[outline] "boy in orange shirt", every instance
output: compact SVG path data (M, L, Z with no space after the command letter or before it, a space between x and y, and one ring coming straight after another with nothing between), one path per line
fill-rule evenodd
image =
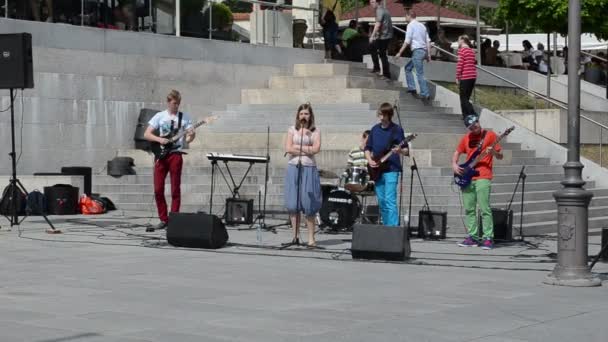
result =
M469 131L461 140L453 155L452 162L453 171L457 174L462 174L463 170L458 164L459 154L466 154L468 159L476 150L480 149L482 153L487 148L489 153L476 164L475 169L479 172L478 176L474 177L472 183L467 187L462 190L466 218L465 220L468 236L458 245L463 247L480 246L484 249L489 250L493 248L493 219L489 201L490 199L493 162L493 156L500 160L503 158L502 149L499 143L492 148L488 148L497 140L497 136L492 130L485 130L481 128L478 117L474 115L470 115L465 118L465 124ZM483 240L480 245L478 239L478 224L476 214L477 206L479 206L483 225Z

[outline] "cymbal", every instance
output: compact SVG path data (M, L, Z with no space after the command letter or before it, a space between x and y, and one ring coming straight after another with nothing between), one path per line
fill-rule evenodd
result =
M327 170L320 169L318 170L320 178L339 178L337 174L331 171Z

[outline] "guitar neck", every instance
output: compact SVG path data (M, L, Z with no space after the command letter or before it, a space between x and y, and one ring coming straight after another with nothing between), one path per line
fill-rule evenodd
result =
M402 148L406 145L416 137L415 133L414 135L407 136L401 143L397 145L397 147ZM394 153L392 149L386 153L380 160L381 163L383 163Z
M497 138L496 141L486 148L485 148L483 152L478 155L470 164L469 166L472 168L473 167L483 158L488 154L488 150L489 148L493 148L507 135L503 134Z
M187 132L189 130L183 130L177 134L173 137L171 138L171 142L175 142L182 138ZM203 120L193 125L193 126L191 129L193 130L199 127L205 123L205 121Z

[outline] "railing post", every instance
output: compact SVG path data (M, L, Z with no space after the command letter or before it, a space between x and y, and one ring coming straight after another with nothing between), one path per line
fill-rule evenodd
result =
M600 153L600 167L603 167L603 158L602 154L603 136L603 129L600 125L599 130L600 128L600 141L599 145Z
M81 12L80 10L81 18L81 26L84 26L84 0L81 0Z
M536 134L537 132L537 98L535 95L533 98L534 103L534 107L533 124L533 130Z
M176 35L177 37L181 36L181 5L180 0L176 0L175 19L175 25Z
M5 14L5 18L8 18L8 0L5 0L4 4Z
M209 1L209 38L211 41L212 37L212 33L213 29L212 24L212 18L213 12L212 8L213 6L213 2L210 0Z

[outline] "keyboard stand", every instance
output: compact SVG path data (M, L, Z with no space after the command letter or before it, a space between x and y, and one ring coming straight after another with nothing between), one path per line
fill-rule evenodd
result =
M231 185L226 176L217 162L217 160L211 160L212 168L211 186L210 203L210 208L209 213L212 214L214 192L215 186L215 169L217 168L231 192L232 198L239 198L239 191L254 163L253 161L249 162L249 166L244 174L241 179L238 185L237 185L233 176L230 170L229 165L227 160L223 161L227 172L230 178Z

